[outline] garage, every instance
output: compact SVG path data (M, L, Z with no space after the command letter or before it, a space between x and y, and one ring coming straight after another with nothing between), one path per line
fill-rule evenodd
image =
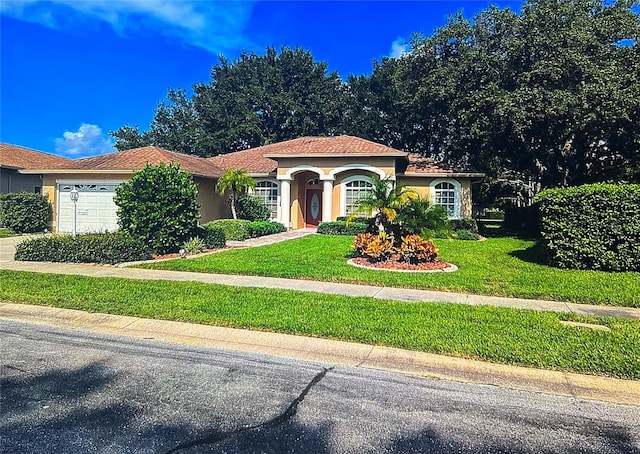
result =
M57 231L63 233L71 233L73 229L73 220L74 204L69 195L74 187L80 192L76 205L76 233L92 233L114 231L118 229L117 205L113 201L116 186L121 182L108 182L76 181L57 184L58 190L58 219Z

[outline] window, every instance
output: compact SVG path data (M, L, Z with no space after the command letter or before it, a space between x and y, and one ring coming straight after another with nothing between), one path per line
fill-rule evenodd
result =
M433 192L433 201L435 205L445 208L450 218L459 218L460 214L459 199L460 201L459 193L460 189L459 185L451 181L436 181L432 184Z
M261 181L256 184L254 192L256 196L262 199L270 210L270 219L277 219L278 199L279 191L279 187L277 183L270 181Z
M370 179L359 178L348 181L344 184L344 214L347 216L352 215L367 216L368 214L365 210L357 208L358 202L371 191L372 185Z

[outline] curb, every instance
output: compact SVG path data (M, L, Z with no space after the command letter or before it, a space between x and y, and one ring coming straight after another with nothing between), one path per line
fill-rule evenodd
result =
M628 380L566 372L505 365L394 348L317 338L161 320L148 319L23 304L0 303L0 318L17 321L61 327L143 339L151 339L174 343L257 353L309 361L320 361L345 366L379 369L431 378L478 384L492 385L512 389L630 405L640 406L640 381Z

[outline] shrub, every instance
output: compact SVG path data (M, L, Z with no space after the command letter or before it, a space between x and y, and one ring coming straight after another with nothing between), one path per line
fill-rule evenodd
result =
M377 262L389 260L395 251L393 244L393 237L382 232L377 235L366 233L355 236L354 243L354 248L357 254L364 257L373 262Z
M226 219L221 219L212 221L204 225L205 228L216 227L222 229L226 240L242 241L251 237L250 230L251 221L246 220Z
M269 208L263 199L250 194L243 194L239 196L237 203L237 213L238 219L242 219L252 221L269 221L271 213Z
M543 244L551 264L565 268L623 271L640 271L640 185L591 184L578 187L545 190L535 197L540 209Z
M408 202L398 213L398 219L401 226L403 235L412 234L418 234L425 230L449 236L450 231L447 211L443 207L433 204L429 199L422 197L416 197Z
M226 239L224 231L221 227L213 225L209 225L212 223L208 223L203 226L198 227L194 232L196 237L197 236L203 239L204 244L207 249L215 249L224 248L226 245Z
M357 255L366 258L372 262L377 262L391 260L403 261L412 264L431 262L435 261L438 256L438 250L434 243L425 239L419 235L415 234L402 237L397 248L394 245L394 237L382 232L376 235L371 233L367 233L356 235L353 247Z
M434 243L421 237L420 235L414 234L403 237L400 247L398 250L400 256L406 263L414 264L430 262L434 262L438 256L438 250Z
M99 234L85 234L74 237L67 235L57 235L43 236L27 240L17 245L16 249L15 260L24 261L37 261L114 264L124 262L146 260L151 259L151 251L146 244L123 233L101 233Z
M460 240L477 240L478 238L478 234L473 232L469 230L463 230L465 229L461 230L457 230L455 233L456 238Z
M463 230L468 231L474 233L478 233L478 225L475 219L469 218L464 218L462 219L455 219L449 220L449 224L452 230L457 232Z
M182 248L186 253L191 254L195 254L203 252L206 248L204 240L199 237L192 237L187 241L183 244Z
M119 206L118 213L120 229L145 243L154 251L161 253L176 251L189 237L196 226L200 216L198 204L196 204L197 188L189 173L180 171L179 165L172 163L168 165L162 163L158 166L146 165L144 169L135 173L132 178L117 187L114 202Z
M26 233L41 232L47 229L51 216L51 206L46 196L36 193L23 192L19 193L10 193L0 195L0 224L16 233Z
M336 218L336 221L346 221L349 219L353 224L353 222L362 223L368 224L371 220L374 220L374 218L357 216L353 217L349 216L340 216Z
M320 223L317 229L317 233L328 235L347 235L351 236L361 234L366 232L368 227L367 223L354 221L347 224L345 221L337 221L335 222L326 222ZM364 218L368 221L370 219Z
M252 238L275 234L287 231L283 224L277 222L261 221L253 221L249 227L250 235Z

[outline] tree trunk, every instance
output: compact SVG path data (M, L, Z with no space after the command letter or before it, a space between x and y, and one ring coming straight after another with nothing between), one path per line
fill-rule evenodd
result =
M236 207L237 199L234 194L230 198L230 205L232 216L234 220L237 220L237 216Z

